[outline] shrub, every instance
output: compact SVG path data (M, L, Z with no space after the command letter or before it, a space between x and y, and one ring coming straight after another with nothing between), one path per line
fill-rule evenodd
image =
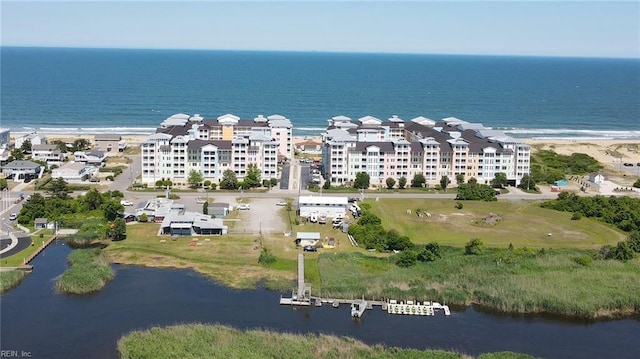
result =
M258 259L258 262L264 264L274 263L276 260L276 258L267 247L263 247L260 255Z
M457 209L461 209L463 208L463 204L460 202L456 202L456 204L455 208Z
M477 255L482 254L483 250L483 243L480 239L476 238L471 240L465 245L465 254L470 255Z
M574 212L572 215L571 220L580 220L582 217L582 215L578 212Z
M417 256L415 252L408 250L401 252L398 256L396 260L396 265L400 267L407 268L412 266L416 263L417 259Z
M580 265L585 266L591 266L593 260L590 256L586 255L582 255L584 256L581 256L573 258L573 261Z

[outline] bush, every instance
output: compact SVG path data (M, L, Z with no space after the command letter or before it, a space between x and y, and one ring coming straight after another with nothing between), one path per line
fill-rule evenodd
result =
M463 204L461 202L457 202L455 208L457 209L461 209L463 208Z
M580 265L585 266L591 266L593 260L590 256L586 255L582 255L584 256L581 256L573 258L573 261Z
M415 252L408 250L401 252L398 256L396 260L396 265L403 268L407 268L412 266L416 263L417 259L417 256Z
M274 263L277 259L271 252L267 247L263 247L260 255L258 259L258 262L263 264L267 264Z
M483 250L483 243L480 239L476 238L468 242L465 246L465 254L470 255L478 255L482 254Z
M572 215L571 220L580 220L582 217L582 215L578 212L574 212Z

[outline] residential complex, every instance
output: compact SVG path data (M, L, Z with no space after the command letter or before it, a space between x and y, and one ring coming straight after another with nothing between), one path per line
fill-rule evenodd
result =
M249 164L254 163L261 171L261 181L278 177L278 161L285 159L291 159L293 154L292 141L292 125L290 120L280 115L265 116L260 115L251 120L243 120L232 114L223 115L215 119L205 119L199 115L176 114L163 121L155 133L147 138L141 145L142 173L142 183L152 184L161 179L169 180L177 184L187 184L189 173L193 170L200 172L205 180L210 180L216 184L221 181L226 170L233 170L239 180L244 180Z
M473 177L480 183L490 183L494 178L496 173L505 173L510 184L518 185L523 176L530 172L530 147L519 140L507 136L501 131L489 129L478 123L471 123L453 117L445 118L439 122L423 117L418 117L406 122L394 115L386 121L370 116L363 117L355 121L345 116L337 116L330 119L327 130L323 135L323 153L324 177L334 185L350 185L358 173L363 172L369 173L371 185L386 186L386 178L392 178L397 181L404 176L409 182L417 174L423 174L428 185L438 184L443 176L447 176L451 181L455 181L456 175L463 174L465 181Z

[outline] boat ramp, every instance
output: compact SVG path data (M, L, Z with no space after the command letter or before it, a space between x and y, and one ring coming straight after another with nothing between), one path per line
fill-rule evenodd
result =
M280 305L311 306L313 304L318 307L325 303L331 304L334 308L338 308L342 304L347 304L351 306L351 317L356 318L361 318L367 309L373 309L374 306L379 306L385 311L390 314L405 315L434 316L437 311L443 311L445 316L450 316L450 310L448 306L437 302L423 301L405 301L388 300L383 301L375 300L367 300L363 297L360 299L346 299L326 298L316 297L311 295L311 288L310 284L304 282L304 256L301 252L298 256L298 269L297 288L293 289L291 298L280 297Z

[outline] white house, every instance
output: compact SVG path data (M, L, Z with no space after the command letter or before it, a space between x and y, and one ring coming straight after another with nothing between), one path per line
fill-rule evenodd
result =
M104 152L96 150L95 150L85 152L81 151L74 152L74 158L76 162L81 162L86 164L95 166L100 167L104 165L106 158Z
M64 161L65 156L60 149L56 145L42 144L33 144L31 151L31 156L33 160L38 160L46 162L48 166L54 164L60 165L62 161Z
M348 197L318 196L300 196L298 205L299 209L299 213L301 217L311 217L312 214L321 215L325 215L329 218L344 217L348 206Z
M34 132L22 135L15 138L15 148L21 148L23 144L26 140L29 140L32 146L35 145L45 144L48 142L47 141L46 137L35 132Z
M84 163L78 162L71 162L67 163L60 167L52 170L52 178L62 178L68 182L78 182L86 180L92 174L88 167Z

